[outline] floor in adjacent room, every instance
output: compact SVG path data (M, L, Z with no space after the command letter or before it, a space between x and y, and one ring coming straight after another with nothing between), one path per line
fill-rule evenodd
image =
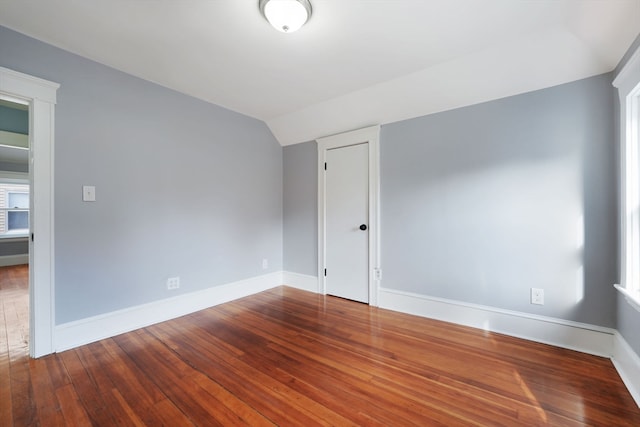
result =
M222 425L279 426L350 425L384 426L481 425L640 426L640 411L608 359L451 324L375 308L342 299L280 287L176 319L37 360L27 358L27 266L0 268L0 426L53 425L85 426L146 425L151 426Z

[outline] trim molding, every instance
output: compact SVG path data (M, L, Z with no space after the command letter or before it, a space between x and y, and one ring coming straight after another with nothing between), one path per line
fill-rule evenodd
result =
M15 255L0 256L0 267L19 265L28 264L29 262L29 254L18 254Z
M625 288L617 284L613 284L614 288L620 292L625 298L625 299L635 310L640 312L640 294L638 295L635 294L630 292Z
M32 216L30 226L31 230L37 237L30 244L29 283L29 356L38 357L52 353L54 349L55 300L54 223L54 167L55 107L58 84L8 69L0 66L0 96L14 98L29 105L30 171L30 182L33 187L31 192L30 209Z
M631 86L637 85L638 81L638 76L640 76L640 49L637 49L630 57L626 64L622 68L615 77L612 83L614 87L619 88L623 91L629 92Z
M318 292L318 278L314 276L297 273L287 271L283 271L283 282L284 286L288 286L302 290L311 292L316 293Z
M615 330L598 326L549 317L533 315L491 307L432 297L389 289L381 288L379 292L379 306L384 308L439 320L468 326L569 349L604 357L611 357L612 353Z
M636 403L640 408L640 357L634 351L618 331L615 330L613 344L613 354L611 358L613 364Z
M31 100L38 99L51 104L55 104L56 100L57 90L60 86L60 84L12 70L4 67L0 67L0 89L7 94L16 96L21 99L27 98Z
M107 338L196 312L217 305L280 286L283 282L283 275L280 271L272 273L222 285L157 301L59 325L55 329L55 351L60 352Z

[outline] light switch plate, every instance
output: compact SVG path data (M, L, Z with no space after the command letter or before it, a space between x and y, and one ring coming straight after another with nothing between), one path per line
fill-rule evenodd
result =
M83 201L88 202L92 202L96 201L96 193L95 186L83 186Z

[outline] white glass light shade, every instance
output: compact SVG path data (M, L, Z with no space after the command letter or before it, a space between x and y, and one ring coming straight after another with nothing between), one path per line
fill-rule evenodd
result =
M261 11L270 24L279 31L287 33L294 32L303 26L309 18L311 14L311 5L308 0L260 0L259 5Z

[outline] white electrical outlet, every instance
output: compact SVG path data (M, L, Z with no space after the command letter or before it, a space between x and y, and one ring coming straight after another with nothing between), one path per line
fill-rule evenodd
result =
M542 305L544 305L544 291L543 289L535 288L531 288L531 304Z
M262 260L262 268L264 269L268 269L268 258L267 260L266 258Z
M167 290L171 290L178 289L180 286L180 278L178 277L167 278Z

